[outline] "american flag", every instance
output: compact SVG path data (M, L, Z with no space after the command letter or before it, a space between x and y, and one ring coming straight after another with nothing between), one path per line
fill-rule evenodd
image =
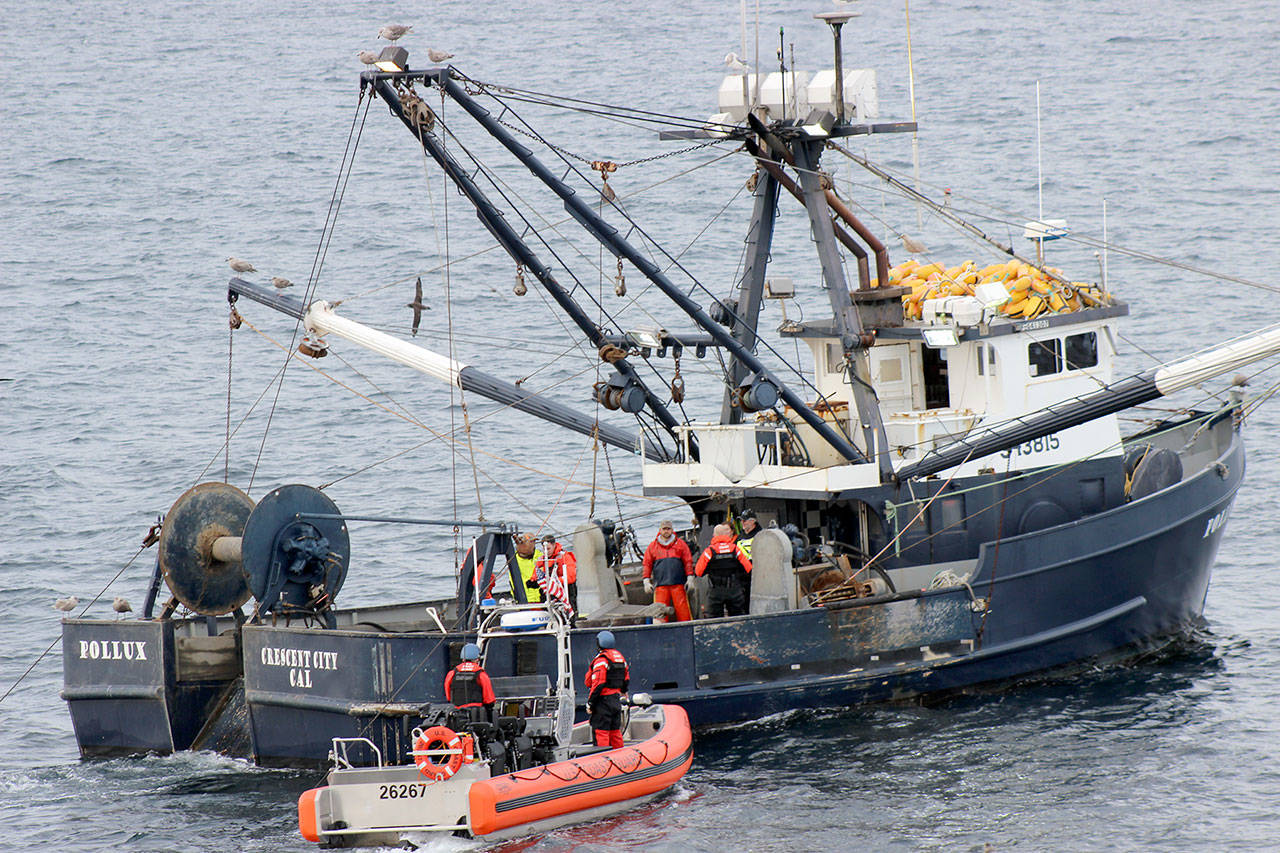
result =
M539 566L535 572L534 579L546 598L556 600L564 609L571 618L575 614L570 604L567 591L559 576L560 573L555 571L549 572Z

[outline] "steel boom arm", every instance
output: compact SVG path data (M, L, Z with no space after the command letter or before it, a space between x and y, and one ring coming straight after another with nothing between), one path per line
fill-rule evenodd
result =
M665 276L658 267L634 247L577 195L576 191L557 177L527 148L513 136L455 80L443 72L432 77L434 83L441 88L564 202L567 211L597 240L616 256L626 259L742 364L757 374L770 377L778 389L781 397L829 444L847 460L860 463L868 460L856 447L806 404L797 394L771 374L763 363L727 330L708 316L701 307Z
M556 280L549 267L542 263L526 242L514 230L503 215L433 134L418 126L403 110L399 96L386 78L374 72L366 72L362 77L362 84L371 81L377 93L420 143L473 205L481 222L511 257L530 270L548 293L598 350L607 343L604 333ZM612 363L616 369L642 390L648 408L680 447L682 443L677 433L678 422L666 407L639 377L634 368L625 358ZM422 74L423 81L448 77L447 69ZM697 459L697 445L690 437L689 454Z
M284 295L273 288L233 278L229 284L229 295L246 297L304 322L307 328L320 334L337 336L469 392L474 393L587 436L598 436L601 442L635 453L638 441L642 441L641 451L646 458L660 462L676 461L664 449L615 426L600 423L593 417L583 414L516 385L423 347L386 334L335 314L331 306L321 301L305 307L299 299Z

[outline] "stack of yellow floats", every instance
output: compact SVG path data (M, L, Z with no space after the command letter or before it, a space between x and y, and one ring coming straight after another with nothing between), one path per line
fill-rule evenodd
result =
M1107 304L1107 296L1094 285L1084 282L1065 283L1059 270L1053 268L1041 269L1018 260L997 263L978 269L972 260L950 268L934 263L922 264L914 258L891 268L889 272L889 286L906 286L912 289L902 297L905 319L921 320L924 299L973 295L976 287L982 284L997 282L1005 286L1011 298L997 310L1010 318L1030 319L1046 313L1066 313L1086 307Z

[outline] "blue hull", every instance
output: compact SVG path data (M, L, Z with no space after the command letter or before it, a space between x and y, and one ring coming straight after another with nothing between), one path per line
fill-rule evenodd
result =
M618 646L630 660L633 692L650 692L656 701L682 705L696 727L734 723L796 708L849 706L944 694L1012 680L1088 660L1140 651L1198 624L1227 514L1244 475L1244 452L1234 430L1220 456L1178 484L1146 498L1051 528L981 545L970 583L938 590L917 590L765 615L613 628ZM442 698L443 677L465 637L459 634L315 629L245 625L240 634L245 736L251 756L265 766L323 763L335 736L371 738L393 762L405 759L419 707ZM69 703L83 755L182 749L193 745L201 714L209 715L219 683L184 684L164 657L175 653L159 623L68 621L63 640ZM82 661L75 655L83 638L137 630L158 632L160 658L141 676L137 661ZM486 666L495 675L547 671L555 666L550 643L533 638L489 645ZM573 632L574 671L583 672L594 651L595 628Z

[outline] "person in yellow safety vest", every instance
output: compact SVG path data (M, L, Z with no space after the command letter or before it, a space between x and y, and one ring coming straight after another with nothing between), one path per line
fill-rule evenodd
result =
M542 592L535 578L538 556L536 549L536 537L532 534L520 534L516 540L515 558L508 563L512 596L517 601L527 603L538 603L543 601Z
M760 529L755 512L750 509L744 509L740 516L742 532L738 539L738 544L750 560L751 559L753 539Z

